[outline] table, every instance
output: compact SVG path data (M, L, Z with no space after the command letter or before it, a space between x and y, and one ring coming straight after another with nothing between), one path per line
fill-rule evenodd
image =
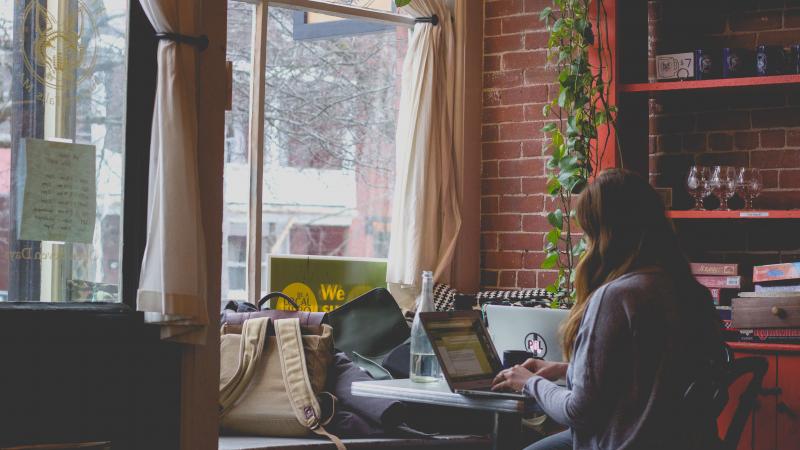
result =
M390 399L452 407L475 409L494 412L494 421L492 435L492 450L506 450L520 447L519 443L522 415L525 410L525 402L521 400L469 397L451 392L449 386L443 381L432 383L415 383L407 379L397 379L393 380L365 381L352 383L351 389L352 395Z

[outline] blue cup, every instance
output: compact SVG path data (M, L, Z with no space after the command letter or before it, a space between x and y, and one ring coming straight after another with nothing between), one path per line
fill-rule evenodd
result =
M756 52L756 74L759 76L765 76L780 75L784 73L784 67L786 58L783 47L774 45L758 45Z
M695 52L695 69L694 71L696 80L703 80L719 78L719 65L717 56L707 50L701 49L697 49Z
M748 59L745 50L736 48L723 48L723 63L722 65L724 78L733 78L746 76L746 60Z
M788 72L795 74L800 74L800 44L796 44L792 46L791 59L790 66Z

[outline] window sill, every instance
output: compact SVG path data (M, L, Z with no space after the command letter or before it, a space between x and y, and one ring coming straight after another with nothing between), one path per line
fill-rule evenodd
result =
M54 344L74 342L94 342L124 344L159 342L159 332L158 327L144 324L143 313L133 310L123 303L61 303L39 302L0 302L0 342L8 343L10 341L39 342L48 341Z

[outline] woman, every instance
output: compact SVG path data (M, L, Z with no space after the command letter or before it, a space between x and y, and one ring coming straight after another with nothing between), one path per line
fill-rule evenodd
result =
M715 433L713 416L698 420L685 420L688 415L682 408L681 399L689 384L722 356L721 330L708 291L695 281L658 195L645 179L626 170L610 170L599 175L580 196L576 210L577 221L585 233L588 250L577 266L575 279L576 301L563 328L563 347L568 364L532 360L501 372L494 381L493 389L520 391L534 398L549 417L571 429L533 444L526 450L583 449L605 449L612 450L707 449L709 436ZM563 388L552 382L566 376L567 387Z

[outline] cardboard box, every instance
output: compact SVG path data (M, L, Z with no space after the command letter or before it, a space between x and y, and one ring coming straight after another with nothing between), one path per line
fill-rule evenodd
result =
M657 80L679 80L694 79L695 66L694 61L694 52L660 55L656 55Z
M690 263L692 273L696 275L723 276L733 276L738 275L738 264L705 263Z
M786 263L769 265L755 266L753 269L753 282L757 283L761 282L800 279L800 262L796 262L792 263Z
M708 288L714 288L737 289L741 287L741 276L694 276L699 283Z

